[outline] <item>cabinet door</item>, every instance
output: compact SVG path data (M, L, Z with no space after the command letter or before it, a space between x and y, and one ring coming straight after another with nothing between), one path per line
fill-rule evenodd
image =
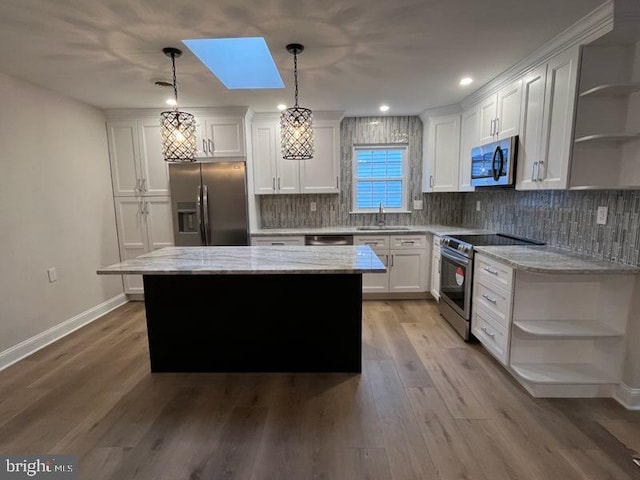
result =
M282 158L280 135L280 129L279 120L275 122L276 166L276 193L283 194L293 194L300 193L300 163L306 160L287 160Z
M577 71L579 59L579 46L571 48L551 59L547 65L547 79L546 83L544 125L543 129L544 159L539 166L538 179L541 188L548 189L567 189L569 165L573 142L573 129L577 82Z
M497 95L497 121L495 126L495 130L498 140L519 134L520 128L521 94L522 96L522 80L519 80L500 90Z
M142 199L131 197L115 197L115 203L120 255L122 261L135 258L147 252L147 236L144 213L143 212L144 205ZM142 275L123 275L125 292L129 294L143 293Z
M340 146L339 125L335 122L328 122L316 121L313 126L314 134L314 155L313 159L300 161L300 193L339 193L339 172Z
M441 258L440 253L440 246L439 248L440 237L434 236L434 243L432 255L431 274L431 280L430 293L436 300L440 300L440 268L441 270L440 262Z
M430 118L430 131L428 144L430 169L432 177L431 185L432 185L431 191L436 192L453 192L458 190L460 133L460 114L437 117Z
M459 165L459 191L473 191L476 189L470 184L471 176L471 149L480 145L480 118L478 105L463 112L461 120L461 145Z
M205 125L207 142L211 141L213 146L213 157L241 157L245 156L244 125L244 120L241 118L224 118L212 117L204 119ZM207 152L211 157L211 151Z
M542 158L542 131L544 116L544 106L546 75L546 64L528 73L523 80L522 95L521 120L520 124L521 130L519 139L520 143L518 153L516 190L529 190L538 188L537 175L537 169Z
M261 194L272 194L276 193L276 164L277 146L275 125L272 123L253 123L252 128L253 165L254 187L254 193L258 195Z
M141 192L144 195L170 195L169 187L168 164L163 158L161 140L161 128L158 119L145 119L138 121L138 127L140 148Z
M148 197L144 199L143 212L145 219L147 234L147 251L150 252L162 248L174 245L174 235L172 219L171 197Z
M120 121L111 121L107 123L110 164L111 168L113 187L115 196L134 196L138 194L140 185L139 140L136 120L124 120Z
M387 273L366 273L362 275L362 289L363 293L382 293L389 292L389 281L390 277L389 264L389 251L385 249L381 250L375 248L374 251L378 257L387 268Z
M497 94L493 94L479 104L480 144L485 144L495 140L494 131L495 120L497 116Z
M425 273L426 269L425 254L425 250L390 250L389 287L389 292L422 292L426 291L426 277Z

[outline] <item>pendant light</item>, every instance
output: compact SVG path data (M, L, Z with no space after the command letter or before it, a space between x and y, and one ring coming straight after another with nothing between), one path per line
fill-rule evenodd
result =
M312 120L312 110L298 106L298 88L297 65L297 55L304 50L304 46L300 44L294 43L286 46L287 51L294 55L295 105L282 111L281 118L281 139L282 155L283 159L300 160L312 159L314 154L314 141Z
M175 162L194 161L196 149L196 123L195 118L192 114L180 111L178 108L178 99L176 75L175 58L181 56L182 51L176 48L167 47L163 49L163 53L167 56L171 58L173 75L173 87L175 104L172 111L166 111L161 113L161 138L164 160L170 162Z

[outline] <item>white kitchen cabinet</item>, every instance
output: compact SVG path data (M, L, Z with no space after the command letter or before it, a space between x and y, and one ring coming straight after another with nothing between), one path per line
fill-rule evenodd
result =
M471 150L481 144L480 139L480 117L479 108L477 105L467 109L462 113L461 120L460 158L459 165L459 186L458 191L474 191L475 189L471 184Z
M460 114L437 116L428 118L428 133L423 172L423 192L451 192L458 191L460 153Z
M246 154L244 134L244 117L204 116L196 117L198 127L196 141L197 151L196 155L198 158L221 157L244 157Z
M354 236L354 245L368 245L388 268L386 273L377 273L363 274L363 293L381 293L392 294L423 293L427 291L427 273L428 264L426 260L428 247L425 235L368 235L364 236Z
M431 273L430 292L434 299L439 301L440 297L440 279L441 263L440 236L434 235L433 238L432 259L431 264Z
M305 246L305 240L304 236L284 236L275 235L271 236L251 236L251 246Z
M491 95L479 103L479 114L480 144L485 144L515 135L519 135L520 123L520 117L522 82L520 78L518 80L502 88L496 93Z
M313 125L314 143L314 155L312 159L300 161L300 193L339 193L340 163L340 130L339 123L334 121L322 121L316 120Z
M121 261L127 260L158 249L174 245L170 197L161 197L114 197ZM143 293L142 277L138 275L124 275L125 294L138 294Z
M314 158L307 160L289 160L283 159L281 153L279 116L256 117L252 123L253 165L254 177L254 194L339 193L339 165L340 161L339 134L339 121L314 121Z
M161 147L159 119L146 118L144 119L129 119L109 121L107 125L107 129L111 170L113 186L115 196L165 196L169 194L168 166L163 157Z

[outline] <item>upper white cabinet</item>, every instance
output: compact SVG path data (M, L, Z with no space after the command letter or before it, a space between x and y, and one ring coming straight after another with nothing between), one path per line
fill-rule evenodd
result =
M523 82L523 92L521 121L522 127L516 188L521 190L540 189L566 189L568 185L570 158L572 153L573 131L579 55L579 47L576 46L562 52L526 75Z
M476 105L469 108L462 113L461 122L460 156L459 169L459 186L458 191L472 191L476 189L471 184L471 150L475 147L481 145L480 138L480 120L479 107Z
M135 196L140 195L161 196L169 194L169 184L167 163L163 159L161 147L159 119L148 118L139 120L131 119L108 121L107 128L114 196Z
M496 93L491 95L482 101L479 106L480 144L484 144L519 134L520 124L520 115L522 84L522 80L520 79L504 87Z
M460 114L447 115L430 117L427 122L426 128L427 132L427 144L424 158L423 179L423 192L449 192L458 191L460 153Z
M254 194L335 193L339 193L339 167L340 157L339 134L339 121L319 120L314 121L314 157L309 160L287 160L282 158L281 152L279 116L256 116L252 123Z
M200 116L196 118L198 126L197 145L197 155L200 158L215 157L244 157L246 153L245 149L244 128L244 117Z

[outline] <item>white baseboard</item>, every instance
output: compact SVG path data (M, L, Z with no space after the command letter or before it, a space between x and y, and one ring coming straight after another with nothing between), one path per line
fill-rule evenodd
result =
M613 396L619 403L629 410L640 410L640 388L632 388L624 384L619 384Z
M71 333L76 330L90 323L118 307L128 302L128 300L125 294L120 294L48 329L6 350L0 352L0 370L2 370L34 353L39 350Z

